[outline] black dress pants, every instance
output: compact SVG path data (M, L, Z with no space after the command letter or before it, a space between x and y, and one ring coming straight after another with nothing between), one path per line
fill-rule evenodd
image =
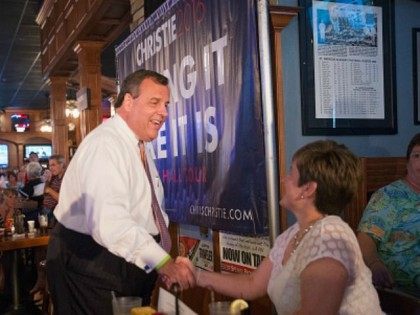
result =
M57 222L50 238L47 253L47 279L52 298L55 314L61 315L88 314L112 315L112 298L111 291L115 291L116 295L129 296L140 296L143 300L143 305L148 305L157 277L155 270L148 274L133 264L129 263L122 258L113 254L94 241L92 237L66 228Z

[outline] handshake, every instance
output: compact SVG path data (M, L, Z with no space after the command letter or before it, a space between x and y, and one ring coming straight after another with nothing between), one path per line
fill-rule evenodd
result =
M198 275L199 273L188 258L179 256L175 261L172 259L159 269L158 273L161 277L166 287L169 288L174 284L178 284L181 290L184 290L198 285Z

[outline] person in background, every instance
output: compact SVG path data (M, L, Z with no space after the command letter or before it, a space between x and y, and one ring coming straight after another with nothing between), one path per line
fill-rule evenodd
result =
M11 290L12 286L11 275L12 260L12 256L10 252L4 251L6 252L0 252L0 291L5 299L8 299L12 294ZM9 223L5 223L10 219L13 219L14 214L16 205L16 199L18 194L16 190L11 188L7 188L2 191L3 202L0 205L0 227L10 229Z
M23 187L27 181L26 168L26 167L29 162L26 159L22 165L21 165L17 174L17 179L20 184L21 182L21 186Z
M41 173L41 177L42 182L46 182L50 181L52 175L50 171L51 170L45 169L45 170L43 169ZM39 164L39 157L37 152L31 151L29 155L29 162L38 162Z
M32 150L29 154L29 158L28 156L29 162L39 162L39 157L37 153L33 151Z
M52 175L51 180L47 182L44 191L43 208L42 213L48 215L49 226L55 226L53 212L58 202L61 184L65 171L65 158L61 155L52 155L49 159L49 169ZM45 290L46 280L45 268L43 268L40 264L46 257L46 248L42 247L35 250L35 261L37 268L37 280L34 286L30 291L36 304L37 302L42 300L43 291Z
M5 182L5 184L3 188L9 188L18 189L23 187L23 184L19 182L17 177L16 173L12 171L8 171L7 174L7 182Z
M26 172L28 180L22 188L18 190L21 195L26 198L37 202L37 207L30 209L24 209L23 208L26 220L35 220L35 222L38 222L38 216L41 210L43 205L44 191L45 183L42 181L41 176L43 169L39 162L29 162L26 167Z
M5 227L5 223L8 219L13 218L15 208L16 204L16 198L18 194L16 190L12 188L4 188L2 192L3 201L0 205L0 227Z
M358 227L358 240L366 263L372 271L374 284L381 287L391 287L395 286L407 291L420 298L420 175L420 132L411 139L406 152L407 164L407 175L402 179L393 182L375 192L366 207Z
M43 209L44 213L47 213L49 218L49 222L53 223L52 220L54 220L53 212L58 202L59 198L59 194L62 181L65 171L65 158L61 155L52 155L49 159L49 169L51 173L51 178L46 184L44 190L44 194Z
M3 188L5 188L7 183L7 171L6 173L2 172L0 172L0 189Z
M47 278L55 311L59 314L112 314L112 290L118 295L142 297L143 304L148 304L157 276L162 275L168 284L178 283L183 290L195 284L191 270L183 264L175 263L169 254L170 248L170 237L167 229L168 219L163 209L163 189L157 170L149 153L144 148L144 143L154 140L168 115L167 109L170 95L167 78L153 71L139 70L129 75L122 83L121 90L115 103L116 115L100 125L85 137L72 159L63 178L58 204L54 212L57 222L50 237L47 253Z
M332 141L317 141L301 147L293 156L291 169L283 181L285 190L280 202L281 206L292 212L298 220L276 239L268 258L265 258L256 271L250 274L222 274L198 270L195 274L197 285L209 288L228 296L247 299L254 299L267 293L274 304L278 314L381 314L378 296L371 282L371 273L364 263L355 235L349 226L338 216L355 195L360 175L359 160L344 146ZM192 264L184 258L177 258L180 263L188 264L192 269Z

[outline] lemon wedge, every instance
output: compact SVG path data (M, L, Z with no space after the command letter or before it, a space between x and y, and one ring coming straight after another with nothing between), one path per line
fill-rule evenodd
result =
M238 314L243 310L247 309L249 306L247 302L245 300L241 299L237 299L233 301L232 301L230 305L230 310L229 310L231 314Z
M135 307L131 309L131 315L151 315L155 313L156 311L156 310L148 306L144 306L142 307Z

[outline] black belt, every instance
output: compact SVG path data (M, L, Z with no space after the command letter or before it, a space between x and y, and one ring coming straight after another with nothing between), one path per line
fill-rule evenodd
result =
M57 221L57 223L52 233L57 236L61 236L68 237L72 239L90 240L94 240L93 239L90 235L75 231L71 229L66 228L66 227ZM150 234L154 240L158 243L160 243L161 239L160 234L154 235Z

